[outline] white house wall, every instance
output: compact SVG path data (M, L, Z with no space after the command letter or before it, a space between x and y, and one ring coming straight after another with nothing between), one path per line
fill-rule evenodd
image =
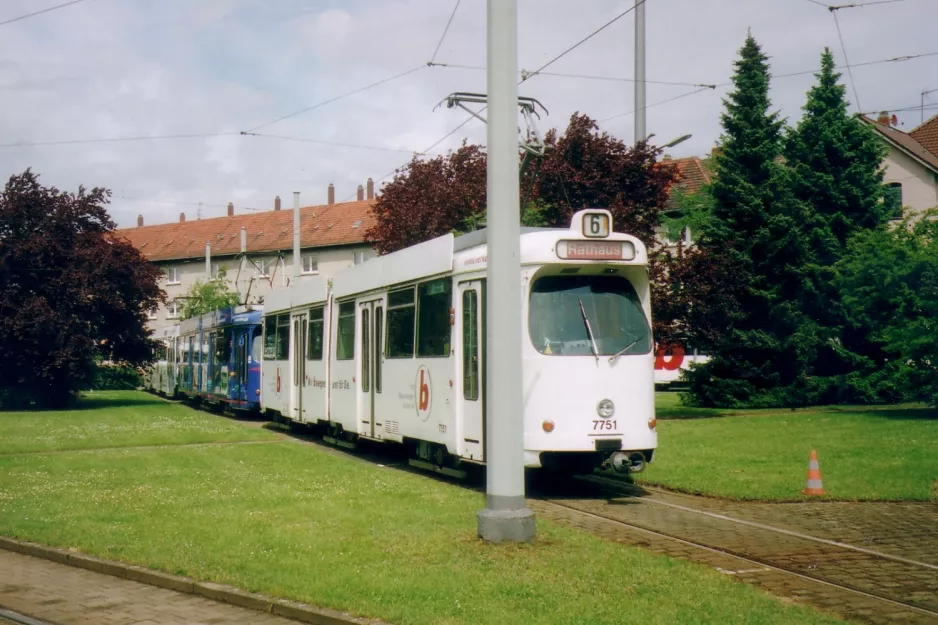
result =
M902 187L902 204L917 213L938 206L938 176L919 162L901 151L893 148L889 152L884 162L885 168L884 183L900 183Z
M228 282L243 297L249 292L249 303L258 304L272 289L284 286L286 279L293 275L293 252L284 253L283 261L272 266L270 279L260 276L251 261L257 262L263 259L278 259L277 252L261 252L253 253L249 251L244 262L235 257L212 257L211 264L226 269ZM179 283L167 283L165 276L160 282L160 287L166 292L169 303L176 297L183 297L197 281L205 281L208 277L205 270L205 257L168 261L155 261L156 265L163 271L175 267L179 275ZM363 253L366 260L377 255L367 244L326 250L309 249L301 251L302 255L312 254L317 258L318 272L304 276L318 275L328 279L337 272L354 264L355 253ZM176 322L179 318L169 318L167 306L161 306L157 312L156 318L150 320L149 326L157 332L163 328ZM183 300L179 300L179 310L181 314ZM239 264L241 268L240 277L238 273Z

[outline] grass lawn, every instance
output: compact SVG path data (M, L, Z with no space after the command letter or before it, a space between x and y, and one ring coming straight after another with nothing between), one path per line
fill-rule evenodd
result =
M222 418L213 418L177 403L172 403L150 395L134 391L111 391L88 394L74 410L51 412L0 412L0 454L9 454L59 450L74 450L96 448L264 440L275 440L275 435L258 428L247 428Z
M0 455L0 534L115 559L378 618L397 624L540 623L616 624L713 623L817 624L841 622L806 608L784 604L758 590L701 566L677 561L541 521L535 545L490 546L475 537L475 512L484 505L480 494L424 476L402 472L286 441L263 445L228 445L147 449L107 449L77 453ZM86 411L84 423L94 432L98 409ZM37 421L60 419L55 413L32 414ZM151 437L164 440L167 435L152 430ZM225 420L198 414L192 419ZM0 452L9 450L3 437Z
M938 479L938 411L921 407L823 407L804 410L752 410L724 411L681 407L675 393L658 393L659 454L637 481L690 492L748 499L801 500L810 450L817 450L827 498L878 500L933 500Z

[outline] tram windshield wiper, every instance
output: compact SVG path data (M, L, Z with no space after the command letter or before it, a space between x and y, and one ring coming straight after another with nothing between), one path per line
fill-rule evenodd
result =
M592 350L598 362L599 360L598 348L593 334L589 320L583 304L581 298L578 297L579 306L582 314L590 341Z
M641 338L637 338L634 340L625 347L617 352L609 358L609 362L612 363L620 356L637 343Z

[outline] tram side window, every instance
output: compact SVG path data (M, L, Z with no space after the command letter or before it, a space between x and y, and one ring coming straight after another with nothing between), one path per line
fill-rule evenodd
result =
M355 304L354 301L339 304L339 315L337 329L337 335L336 356L337 360L351 360L354 356L355 328Z
M323 354L324 307L320 307L309 310L309 324L308 335L307 356L307 360L322 360Z
M463 293L463 386L465 399L474 401L479 399L479 365L478 350L479 346L478 327L478 299L476 290L468 290Z
M273 360L276 353L276 317L270 316L265 318L264 323L264 360Z
M275 360L287 360L289 357L289 350L290 342L289 338L290 330L290 315L277 315L277 321L276 334L277 338L276 343L276 351Z
M450 310L452 305L451 291L452 287L451 280L440 279L418 285L418 301L419 299L417 353L418 357L444 357L449 355L451 339Z
M412 358L414 354L415 322L415 291L413 287L402 290L390 292L388 296L387 326L387 358Z

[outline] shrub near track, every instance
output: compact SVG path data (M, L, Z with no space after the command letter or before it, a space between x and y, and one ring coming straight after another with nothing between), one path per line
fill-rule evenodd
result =
M917 406L862 406L819 407L795 411L778 409L723 411L679 406L676 393L659 393L656 397L660 450L646 472L636 481L689 492L743 499L792 501L802 499L810 450L817 449L826 498L848 500L933 500L938 479L938 410Z
M475 513L483 504L478 493L425 476L398 471L308 446L284 442L259 445L228 445L124 449L0 456L0 534L132 563L400 623L642 623L839 623L808 608L787 605L707 568L662 557L541 521L535 545L482 545L475 536Z

